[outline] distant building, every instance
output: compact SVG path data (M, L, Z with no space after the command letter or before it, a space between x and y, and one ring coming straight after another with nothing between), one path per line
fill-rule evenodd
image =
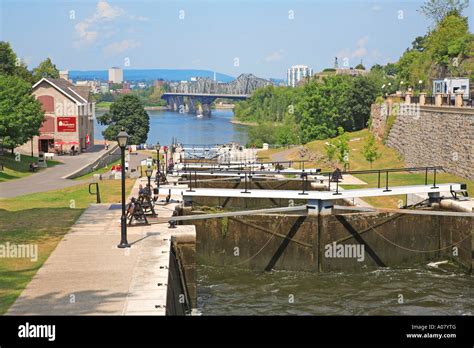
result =
M123 82L123 71L121 68L115 67L113 67L109 69L108 74L108 78L110 82L119 84Z
M290 86L295 87L298 83L300 81L307 77L311 77L313 73L313 70L307 66L303 65L295 65L287 69L287 85Z
M35 137L31 140L17 148L20 153L29 154L32 152L36 156L40 153L52 153L62 151L68 151L73 147L80 152L94 144L94 127L95 105L91 98L89 86L77 86L65 79L43 78L32 86L32 93L42 105L42 109L45 114L45 119L40 130L40 135Z
M432 84L433 86L433 94L439 93L448 94L454 94L457 92L463 92L463 99L469 99L470 95L469 78L447 78L443 79L434 79Z
M103 93L108 93L110 92L109 85L108 83L100 83L100 92Z

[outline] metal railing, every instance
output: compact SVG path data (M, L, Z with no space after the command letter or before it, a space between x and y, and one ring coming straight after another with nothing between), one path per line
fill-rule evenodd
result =
M428 177L430 172L434 173L433 174L433 186L430 188L437 188L436 184L437 174L438 171L444 171L444 168L440 166L429 166L425 167L396 168L377 169L371 170L342 171L340 175L348 174L352 175L377 174L378 176L377 184L377 188L381 188L383 177L382 179L382 175L385 174L385 183L384 192L388 192L392 190L389 189L389 173L414 172L424 172L425 176L424 181L424 185L428 185ZM330 191L331 182L335 182L331 178L334 174L334 172L325 172L320 175L328 175L328 188ZM339 180L336 180L336 193L334 194L339 194Z
M90 195L96 195L96 203L99 204L101 203L101 201L99 185L98 183L90 183L89 186L88 190ZM92 192L91 189L94 185L95 187L95 192Z

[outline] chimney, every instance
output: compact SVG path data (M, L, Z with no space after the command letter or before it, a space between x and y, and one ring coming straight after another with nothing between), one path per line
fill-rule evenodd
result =
M62 79L69 80L68 76L69 72L68 70L61 70L59 73L59 77Z

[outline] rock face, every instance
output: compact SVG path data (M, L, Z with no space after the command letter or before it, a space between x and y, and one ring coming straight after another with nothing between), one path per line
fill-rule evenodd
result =
M273 83L268 80L256 77L251 74L242 74L233 81L228 83L220 83L209 78L199 78L195 81L174 83L170 84L171 91L175 93L194 93L217 94L251 94L256 89Z
M439 107L427 106L418 106L414 112L397 112L395 121L386 140L388 146L395 149L404 156L406 165L410 167L423 166L432 166L436 165L443 166L445 170L451 173L471 180L474 179L474 108ZM384 134L387 117L386 106L373 104L372 109L372 125L371 130L379 137ZM392 107L391 114L395 114Z

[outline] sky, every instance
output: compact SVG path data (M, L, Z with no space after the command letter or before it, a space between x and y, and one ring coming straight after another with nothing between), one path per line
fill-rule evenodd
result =
M353 67L362 61L366 67L396 61L417 35L425 35L430 23L418 10L423 1L361 0L291 0L187 0L183 1L137 0L120 1L110 0L0 0L0 40L9 41L18 56L32 68L49 56L59 69L80 70L104 70L116 65L125 69L203 69L224 73L235 77L244 72L267 78L286 78L286 69L292 65L301 64L309 66L316 72L334 65L334 58L338 57L340 67Z

